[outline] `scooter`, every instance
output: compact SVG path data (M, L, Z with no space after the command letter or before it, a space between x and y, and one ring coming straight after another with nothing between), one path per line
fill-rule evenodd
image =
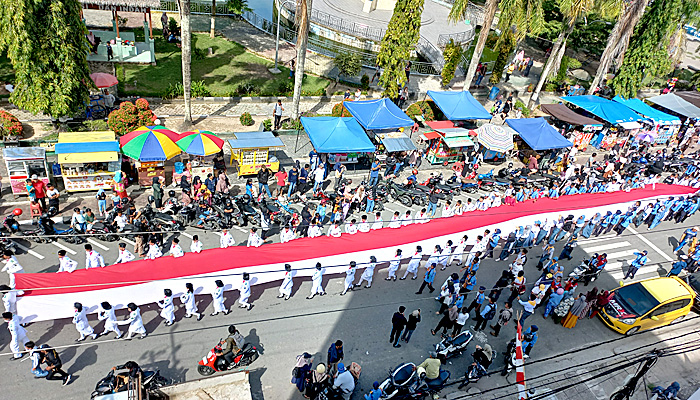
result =
M221 371L231 370L240 366L245 366L249 365L259 357L259 353L255 346L248 343L246 343L240 351L235 356L232 363L228 363L223 356L216 355L222 351L221 342L223 341L219 341L215 347L207 353L207 355L200 360L197 370L201 375L206 376L212 375L216 372Z
M398 365L394 370L390 372L389 377L378 386L384 394L383 398L399 400L408 399L423 399L427 396L436 394L445 386L450 376L448 371L441 370L438 379L425 379L425 372L423 368L416 368L415 364L409 362Z
M588 285L591 282L595 281L600 275L603 270L607 264L607 259L599 268L595 264L597 257L598 259L598 254L596 253L588 260L583 260L581 264L574 269L569 275L569 277L573 277L576 281L580 282L584 282L584 286Z
M504 367L501 373L502 376L506 376L511 372L515 370L516 352L516 339L511 339L507 346L506 352L504 354Z
M135 390L135 386L128 372L115 373L113 369L108 374L97 383L95 388L91 395L91 399L95 399L102 396L108 396L117 393ZM144 370L141 374L141 390L145 390L150 394L161 387L169 385L172 382L159 374L159 370L154 371ZM108 397L112 399L117 397Z
M471 383L475 383L479 381L481 377L485 376L487 374L487 370L480 364L474 361L468 368L464 375L464 379L457 389L461 389Z
M456 355L461 355L473 337L472 333L468 331L462 331L460 334L453 338L449 337L444 337L442 341L435 345L435 350L439 357L443 357L445 359L450 358Z

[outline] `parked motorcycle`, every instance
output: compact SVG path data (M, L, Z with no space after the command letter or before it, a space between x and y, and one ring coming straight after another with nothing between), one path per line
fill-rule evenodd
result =
M101 396L108 396L117 393L136 390L136 383L134 378L130 377L128 371L117 373L111 369L108 374L97 383L95 388L91 395L91 400ZM161 387L169 385L172 382L159 374L159 370L152 371L148 370L141 371L141 391L145 391L151 395L155 394L155 391Z
M384 394L384 398L397 400L410 399L423 399L427 396L436 394L445 386L450 376L448 371L441 370L440 375L437 379L431 380L425 378L425 371L421 368L416 368L415 364L409 362L398 365L394 370L390 372L389 377L378 386Z
M249 365L259 357L259 353L255 346L248 343L246 343L233 359L233 363L228 363L223 356L217 355L217 353L222 353L221 341L219 341L213 349L208 352L206 356L199 361L199 365L197 370L201 375L208 376L216 372L221 371L231 370L241 366L245 366Z
M459 390L471 383L475 383L479 381L481 377L485 376L487 374L487 370L481 364L477 362L473 362L468 368L465 373L464 378L462 382L458 387Z
M462 331L460 334L453 338L449 336L445 337L442 341L435 345L435 350L440 358L447 359L457 355L461 355L473 337L472 333L468 331Z

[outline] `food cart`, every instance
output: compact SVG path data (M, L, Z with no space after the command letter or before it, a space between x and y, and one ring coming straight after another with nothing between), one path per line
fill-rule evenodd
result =
M25 181L33 175L37 175L40 180L44 181L45 185L49 183L48 167L46 161L45 149L40 147L5 147L3 151L5 163L11 183L11 187L13 195L22 194L28 194L25 185Z
M448 163L457 161L461 158L468 147L473 147L474 143L469 136L469 130L462 128L441 128L434 131L439 134L439 138L431 141L426 157L431 164L442 164L447 165Z
M119 145L113 132L107 131L103 132L68 132L60 133L58 142L54 148L57 155L65 190L70 192L109 189L115 173L120 170L121 160L119 149Z
M232 165L235 159L239 176L256 174L261 167L265 165L274 172L279 171L279 160L274 156L269 155L270 149L274 149L284 147L282 140L274 135L270 132L248 132L234 133L235 139L229 139L225 141L231 151L230 165Z
M222 149L225 143L224 140L215 135L211 132L207 131L196 130L180 134L181 138L176 143L183 152L180 156L180 162L175 164L175 169L173 173L173 184L177 185L183 175L189 179L193 179L197 175L203 182L209 174L216 175L216 172L219 168L225 170L225 164L223 161L223 153Z

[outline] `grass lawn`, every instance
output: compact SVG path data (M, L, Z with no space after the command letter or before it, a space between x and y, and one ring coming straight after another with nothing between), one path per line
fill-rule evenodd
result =
M246 51L242 45L219 37L212 39L206 34L193 34L193 47L200 49L204 59L196 59L194 49L192 57L192 81L204 81L213 96L224 96L235 95L236 88L244 84L251 85L256 89L249 95L276 95L287 90L280 90L280 85L291 85L292 80L288 79L289 70L281 67L282 73L274 75L267 70L273 67L274 63ZM124 64L117 66L117 76L120 82L120 94L148 96L162 96L170 83L174 84L181 81L181 50L174 44L167 43L160 38L156 38L155 48L156 52L156 65ZM321 94L331 81L315 76L307 75L304 81L303 92ZM215 54L208 56L208 50L211 46Z

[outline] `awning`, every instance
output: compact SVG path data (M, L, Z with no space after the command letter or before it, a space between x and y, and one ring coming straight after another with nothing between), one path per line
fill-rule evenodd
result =
M645 99L652 103L656 104L680 115L696 119L700 118L700 108L680 97L672 93L666 94Z
M475 145L473 141L467 136L452 136L446 135L443 139L444 143L450 148L466 147Z
M517 132L522 139L534 150L543 150L565 148L573 146L573 143L562 136L555 128L548 124L544 118L541 117L537 118L506 119L506 123Z
M696 91L685 91L681 92L675 92L676 95L687 101L695 106L700 108L700 92Z
M477 139L479 143L489 150L502 153L514 149L513 136L516 132L511 128L506 126L487 123L483 125L476 130L477 134Z
M344 101L344 106L363 127L368 130L385 130L411 126L414 124L413 120L406 115L399 107L390 100L386 98L376 100L358 101Z
M624 129L630 130L634 129L638 129L642 128L642 125L637 122L625 122L617 124Z
M442 138L442 134L441 134L437 131L430 131L420 135L420 138L425 141L431 140L434 139Z
M5 147L3 150L4 159L8 161L26 159L45 159L45 149L41 147Z
M315 150L320 153L369 152L374 152L376 148L358 122L354 119L350 117L302 117L300 120Z
M387 152L406 151L411 151L417 149L415 145L409 137L402 133L391 133L387 134L380 134L376 135L381 142L384 146Z
M58 142L55 146L55 153L57 154L59 164L75 164L80 163L111 162L119 160L119 144L113 132L104 131L106 132L64 132L59 134Z
M617 124L623 122L629 122L641 120L643 118L624 105L598 96L588 95L580 96L566 96L561 99L581 108L612 124Z
M461 128L453 127L455 128L436 129L436 132L437 131L444 135L449 136L467 136L471 135L475 137L476 133L474 130L464 129L466 128Z
M261 131L259 132L246 132L234 133L235 139L228 139L227 142L232 150L259 148L269 148L284 147L284 144L280 138L273 135L272 132L266 131Z
M680 125L680 118L663 112L652 107L640 100L635 98L626 100L619 96L614 96L613 101L623 104L638 113L648 118L661 125ZM631 129L630 127L625 129Z
M426 121L426 124L431 128L436 130L439 129L450 128L454 127L454 123L453 122L448 120L449 121Z
M602 126L602 123L594 119L579 114L572 110L564 104L542 104L540 107L542 111L554 117L559 120L566 122L572 125L589 126Z
M448 120L464 120L487 119L491 119L492 115L467 91L434 91L430 90L426 93L435 103L445 115Z

